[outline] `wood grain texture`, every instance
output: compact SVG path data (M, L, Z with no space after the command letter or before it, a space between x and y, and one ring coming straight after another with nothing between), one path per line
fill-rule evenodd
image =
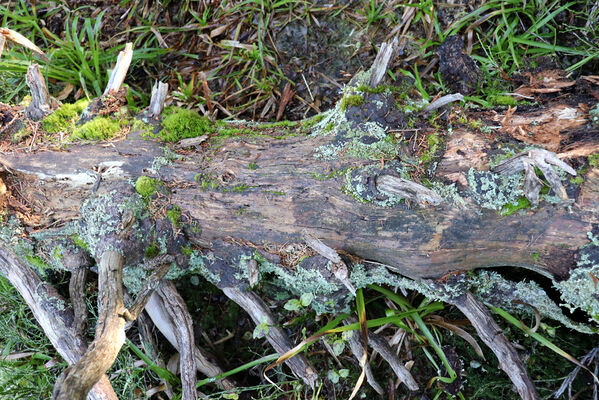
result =
M0 271L19 292L31 310L35 318L54 347L65 361L71 365L79 361L87 349L87 343L75 332L74 321L74 314L70 309L63 306L67 303L50 284L42 281L36 273L28 266L13 255L11 251L0 245ZM91 400L117 400L118 398L105 374L101 374L98 381L91 389L87 398Z

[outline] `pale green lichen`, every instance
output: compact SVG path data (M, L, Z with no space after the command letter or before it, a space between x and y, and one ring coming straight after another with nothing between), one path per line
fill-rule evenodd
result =
M357 84L369 79L370 74L362 73L344 88L344 97L337 103L333 109L323 114L322 120L314 126L313 135L334 135L338 136L328 144L318 147L315 151L315 157L326 159L335 159L345 156L372 160L381 158L392 159L397 155L398 148L395 137L387 134L386 129L376 122L350 123L345 116L345 110L348 104L348 99L364 99L357 90Z
M261 277L272 274L272 278L269 277L269 282L276 287L279 300L285 300L290 297L300 297L306 293L311 293L315 296L310 305L318 314L339 310L340 305L332 295L341 290L343 286L340 282L332 282L326 279L318 270L312 269L305 269L299 264L294 271L289 270L279 265L270 262L260 255L256 253L248 256L241 256L238 262L239 272L235 275L235 279L248 280L248 270L247 263L253 259L258 263L258 268ZM286 292L290 295L281 296L282 292ZM348 311L348 305L343 306Z
M461 208L466 206L466 202L460 195L455 183L449 184L445 184L438 182L430 182L430 189L434 191L442 197L443 202L454 205Z
M593 126L599 126L599 102L596 106L589 111L589 120Z
M189 258L189 267L185 269L180 269L174 262L166 277L169 279L173 280L181 278L183 276L196 275L198 274L203 276L210 282L216 285L221 281L221 277L209 270L206 266L206 263L214 262L214 256L210 254L205 255L194 249Z
M488 171L477 171L471 168L468 173L468 180L469 186L473 193L473 197L481 207L498 211L508 204L517 205L518 199L524 195L522 187L523 186L521 174L509 175L508 176L496 174Z
M554 282L554 286L560 291L562 299L566 303L562 304L567 307L572 311L579 309L585 312L591 317L590 321L594 322L595 324L599 323L599 302L597 298L597 283L596 279L599 279L599 237L595 237L591 232L587 232L590 242L579 249L579 259L577 263L577 268L570 271L570 275L566 281Z

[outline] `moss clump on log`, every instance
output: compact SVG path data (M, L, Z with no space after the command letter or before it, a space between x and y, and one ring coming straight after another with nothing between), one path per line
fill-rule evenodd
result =
M135 189L142 197L147 198L151 196L155 193L158 188L159 181L155 179L145 176L140 176L137 180L135 184Z
M42 123L43 129L48 133L55 133L68 131L72 128L82 112L89 105L89 101L85 99L83 99L71 104L64 104L58 109L43 119Z
M159 136L163 141L170 142L176 142L182 139L197 137L207 133L211 133L215 130L212 122L206 117L200 116L197 112L176 107L166 107L162 114L163 118L162 125L163 129L160 131Z

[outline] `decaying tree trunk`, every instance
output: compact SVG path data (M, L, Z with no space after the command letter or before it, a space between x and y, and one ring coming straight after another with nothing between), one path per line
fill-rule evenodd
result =
M555 102L527 114L510 109L501 113L470 113L467 118L484 120L496 133L479 130L467 125L427 132L439 142L426 161L418 150L420 129L402 129L402 116L387 106L389 94L363 93L360 104L339 105L324 116L310 135L279 133L231 136L206 135L193 149L176 147L180 156L165 156L165 145L132 132L122 140L106 144L74 144L65 151L7 152L0 155L8 188L35 214L37 229L69 223L67 237L75 232L86 243L89 253L102 268L103 255L118 250L124 270L124 283L131 292L152 273L139 267L149 259L147 249L153 246L173 257L174 275L202 274L247 311L257 325L267 325L265 336L281 354L294 345L256 292L248 291L267 279L292 296L313 293L313 307L320 312L346 309L356 289L372 283L419 290L427 296L455 303L474 324L484 342L493 349L524 399L533 399L537 396L513 348L499 336L482 303L519 308L513 301L536 307L543 314L585 332L596 331L598 326L571 321L555 302L562 302L596 316L599 304L595 296L599 264L599 168L585 158L599 150L598 130L587 124L584 107ZM147 309L154 321L163 321L170 341L179 349L186 377L184 398L195 398L195 370L201 360L195 347L190 317L172 285L154 294ZM520 284L484 267L528 268L552 279L562 298L553 300L534 283ZM293 373L312 386L317 373L303 355L287 361ZM56 241L61 230L48 237L39 236L33 246L64 250ZM412 390L417 387L409 372L394 360L398 376ZM156 193L145 193L133 184L143 176ZM527 117L540 122L545 114L556 115L558 122L526 123ZM110 317L118 319L118 333L124 326L124 318L113 310ZM388 147L388 133L406 137ZM163 308L176 312L168 322ZM524 138L517 136L527 129L532 132ZM358 93L356 83L348 93ZM209 365L205 370L219 373ZM445 101L462 99L456 95Z

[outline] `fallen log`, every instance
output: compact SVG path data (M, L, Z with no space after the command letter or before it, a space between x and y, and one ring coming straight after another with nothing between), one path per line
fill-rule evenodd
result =
M148 132L132 131L126 138L109 144L73 144L66 151L49 149L32 154L14 151L0 154L9 190L31 209L37 229L66 224L77 232L95 259L116 245L113 238L125 210L133 215L127 247L123 248L124 283L131 292L148 275L137 266L150 257L147 250L153 246L176 259L171 278L200 273L248 310L256 324L276 325L259 301L247 301L249 288L266 279L293 296L311 292L316 298L312 305L317 312L348 310L352 289L374 283L418 290L429 297L468 307L460 300L471 292L484 302L529 311L512 300L536 307L543 315L585 332L597 332L595 321L573 321L557 304L562 303L596 316L595 275L599 273L599 168L589 157L597 145L592 126L582 135L579 122L562 128L558 148L552 140L553 152L515 142L508 129L501 134L477 128L461 123L444 132L422 123L420 128L405 129L407 115L394 108L389 96L362 88L369 76L357 77L333 111L323 114L307 136L299 125L294 131L280 132L253 127L236 135L212 132L192 149L172 146L179 153L165 158L165 143L139 136ZM489 282L484 267L528 268L552 280L562 298L551 298L533 282L521 285L499 276ZM293 372L307 382L314 382L314 372L306 360L299 358L290 363ZM339 254L342 264L314 252L320 243ZM496 123L502 119L460 109L469 119ZM536 398L528 377L520 375L523 397ZM284 333L273 329L271 334L281 335L279 352L285 352L292 345ZM555 114L555 108L563 110L564 104L550 103L535 111ZM315 239L309 247L300 245L306 238L305 232ZM342 278L334 266L345 265L347 274ZM187 350L186 363L193 366L193 358ZM506 121L514 117L514 110L506 111ZM540 163L549 160L558 169ZM512 354L505 343L502 352ZM481 313L464 313L473 318ZM474 270L470 276L459 272ZM564 172L578 176L572 180Z

